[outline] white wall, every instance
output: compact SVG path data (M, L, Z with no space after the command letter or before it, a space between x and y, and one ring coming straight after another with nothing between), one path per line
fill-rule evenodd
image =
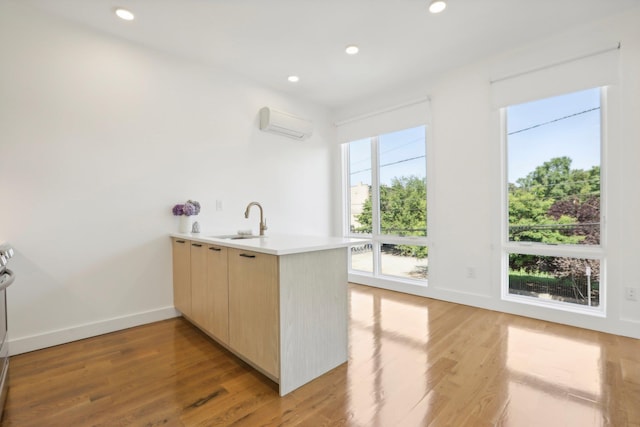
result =
M250 200L262 202L271 233L330 234L333 229L331 197L336 156L332 130L325 109L284 96L247 80L75 26L9 2L0 2L0 195L0 241L9 241L18 252L12 263L19 279L8 291L11 350L13 354L172 316L171 262L169 232L177 231L178 223L170 207L189 198L201 201L203 208L198 219L205 230L235 231L240 228L258 228L257 211L246 221L242 213ZM258 131L258 109L267 104L314 120L315 134L304 143ZM222 201L223 211L215 211L215 200Z
M428 288L395 285L396 289L436 298L640 338L640 302L625 301L622 290L624 286L640 287L637 264L640 253L640 169L637 165L640 154L640 34L640 8L624 15L583 26L518 49L450 72L436 80L427 78L421 81L403 83L400 87L345 107L335 112L336 122L427 94L431 97L431 137L428 143L428 151L430 267ZM501 162L499 113L490 106L490 80L498 70L516 68L527 61L535 65L547 64L550 59L603 46L623 42L620 54L620 84L611 89L613 103L610 115L607 161L608 228L607 259L607 316L603 318L564 312L502 301L500 295L500 280ZM467 278L467 267L475 268L476 278Z
M18 252L12 263L19 280L8 290L11 349L13 354L176 315L172 305L170 244L166 233L177 230L177 220L169 213L172 205L191 197L202 202L204 210L198 218L206 231L257 227L256 211L247 223L242 214L248 201L259 200L265 208L271 233L331 234L340 231L340 158L326 110L267 89L250 81L50 18L13 3L1 2L0 7L0 241L9 240ZM430 200L430 285L423 295L617 333L640 338L640 303L623 301L621 288L629 284L640 287L636 269L640 245L640 169L636 164L640 156L640 32L640 11L577 29L531 46L522 50L543 53L557 45L568 47L613 39L622 41L621 81L610 149L608 317L601 319L512 304L499 300L499 219L500 154L497 112L489 108L489 77L496 64L507 63L521 52L512 52L450 72L440 78L409 83L338 110L332 119L341 120L427 95L432 99L431 139L429 145L431 189ZM257 111L267 104L314 119L315 135L303 144L257 130ZM476 279L465 278L468 265L476 269ZM215 211L215 200L222 200L223 211Z

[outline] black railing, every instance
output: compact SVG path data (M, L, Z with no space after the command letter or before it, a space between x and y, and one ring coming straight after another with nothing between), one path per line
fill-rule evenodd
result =
M561 224L545 224L523 225L510 225L509 230L510 234L526 231L551 230L564 231L579 231L596 230L600 228L600 223L598 222L596 223L583 223Z

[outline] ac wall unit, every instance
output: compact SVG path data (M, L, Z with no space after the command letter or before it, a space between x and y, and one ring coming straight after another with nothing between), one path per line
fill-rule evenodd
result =
M280 111L267 107L263 107L260 111L260 130L273 133L299 140L307 139L312 133L312 125L311 121L301 118L291 114Z

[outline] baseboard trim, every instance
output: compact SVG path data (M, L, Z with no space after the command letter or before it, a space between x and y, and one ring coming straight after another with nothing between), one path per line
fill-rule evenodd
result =
M487 295L456 291L432 286L428 287L394 283L381 279L349 274L349 282L366 286L375 287L448 302L520 316L572 326L635 339L640 339L640 319L635 319L595 316L588 314L556 310L546 307L534 306L501 299L497 300Z
M9 336L9 353L11 356L50 347L75 341L146 324L179 316L181 314L172 306L157 309L80 325L68 328L56 330L35 335L13 338Z

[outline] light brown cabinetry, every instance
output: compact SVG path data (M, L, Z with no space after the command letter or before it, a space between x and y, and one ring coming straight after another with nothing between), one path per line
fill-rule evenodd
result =
M174 305L181 313L205 332L224 344L228 344L229 339L228 324L228 295L227 248L181 239L173 238L173 273Z
M229 344L232 349L264 371L275 379L279 378L279 324L278 257L271 255L255 252L230 248L228 257L229 273Z
M210 334L223 344L229 344L229 292L227 257L228 248L214 245L207 245L207 292L205 300L208 312L208 316L205 324L203 325Z
M347 361L347 248L342 247L277 255L217 245L204 239L186 240L173 237L174 279L174 305L194 324L251 365L279 384L279 391L282 396Z
M188 316L191 316L191 304L192 300L191 293L191 277L190 254L190 246L191 242L187 240L178 238L172 238L173 277L174 304L177 310Z
M190 242L190 248L191 286L191 312L188 316L196 323L202 327L207 328L208 308L207 269L207 251L206 244L195 242Z

